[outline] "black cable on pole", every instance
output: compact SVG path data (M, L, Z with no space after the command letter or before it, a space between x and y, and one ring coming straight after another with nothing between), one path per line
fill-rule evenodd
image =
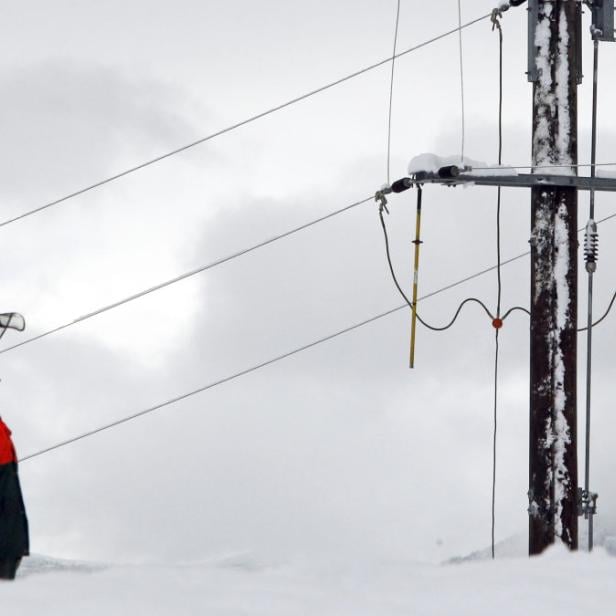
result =
M516 311L520 311L530 316L530 311L524 307L516 306L512 308L511 308L507 311L505 313L502 317L503 321L507 319L512 313Z
M146 161L59 198L9 219L0 222L0 227L3 227L79 196L176 155L254 122L348 81L382 66L397 59L436 42L484 20L490 17L489 13L466 23L425 41L384 59L338 79L243 120L156 157Z
M406 295L400 285L392 263L390 251L388 232L381 208L379 214L381 225L383 230L388 266L394 283L399 293L405 301L406 305L412 309L412 303ZM417 319L427 328L434 331L444 331L452 327L465 305L472 302L479 304L490 318L494 320L494 316L483 302L477 298L471 297L464 300L458 307L451 321L444 326L438 327L432 326L424 320L417 313ZM489 272L494 271L499 269L499 263L481 271L476 274L457 282L453 286L457 286L462 283ZM512 314L517 311L522 312L530 316L530 311L522 306L514 306L506 311L501 318L503 322ZM500 268L522 258L530 255L530 250L511 258L500 262ZM607 316L613 305L616 300L616 293L611 302L607 312L597 321L592 325L594 327L603 321ZM597 225L615 218L616 218L616 213L615 213L597 221ZM586 331L586 328L577 329L578 332ZM582 228L577 231L581 232L585 229ZM452 286L442 289L447 290ZM423 298L422 299L432 296L432 294Z
M492 490L491 523L491 556L494 561L495 558L495 531L496 515L495 511L496 499L496 467L497 451L498 405L498 375L499 353L499 329L495 327L495 348L494 371L494 403L493 426L493 443Z
M323 216L236 252L162 282L105 306L99 308L87 314L30 338L0 350L0 355L56 333L126 304L179 282L245 255L325 221L373 200L369 197L346 206Z
M498 373L499 351L499 327L495 327L494 389L493 426L492 477L491 508L491 558L495 560L496 486L497 446L498 410ZM501 14L498 9L494 9L492 16L492 30L497 29L499 40L499 63L498 104L498 165L502 165L503 135L503 33L500 21ZM497 303L496 318L500 320L501 312L502 293L501 256L501 203L502 191L499 185L497 192L496 235L497 267ZM507 316L512 312L508 311Z
M388 233L383 213L384 208L382 205L379 209L379 217L383 232L387 262L392 279L399 293L409 307L413 310L413 304L400 285L393 266L390 249ZM449 323L443 326L433 326L429 324L415 311L416 316L420 323L430 330L437 331L444 331L452 327L456 321L464 306L469 303L477 303L493 321L494 317L485 304L477 298L469 297L462 302L458 307L453 317Z
M612 297L607 309L601 318L600 318L592 324L592 328L598 326L602 321L606 319L610 312L616 300L616 291ZM581 328L576 331L580 332L588 331L588 325L587 327Z
M592 327L593 329L606 319L611 311L616 300L616 291L612 296L611 300L604 314L597 320L592 323ZM530 311L525 308L517 306L508 310L503 316L503 321L512 313L516 311L520 311L530 316ZM588 330L588 326L581 328L579 328L575 331L580 332L584 332ZM524 256L528 256L527 252Z

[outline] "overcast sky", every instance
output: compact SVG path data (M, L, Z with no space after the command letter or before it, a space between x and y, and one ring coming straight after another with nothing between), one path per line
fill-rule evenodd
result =
M415 371L407 369L410 314L404 311L280 363L126 425L22 464L21 472L35 552L93 560L125 561L197 560L239 551L267 560L314 552L359 553L392 559L437 560L488 545L490 536L493 330L484 315L471 306L453 329L441 334L419 330ZM3 220L220 129L388 56L391 52L396 1L160 0L36 1L5 5L0 23L2 88L0 188ZM19 310L27 319L27 333L8 332L5 346L370 195L384 183L389 69L387 65L253 124L39 214L0 228L4 262L2 311ZM376 206L369 203L307 231L65 331L0 356L2 412L23 455L223 377L401 304L387 270ZM461 146L457 37L448 37L397 62L393 113L392 176L401 177L412 156L425 152L456 154ZM425 189L421 295L495 263L495 190L433 188ZM517 313L502 330L498 457L497 540L527 529L528 430L528 319ZM465 31L466 153L473 158L494 163L497 156L497 37L487 20ZM505 14L505 163L530 163L531 87L526 81L526 11L518 9ZM611 475L614 319L609 319L595 338L593 489L600 491L600 530L616 512L616 496ZM457 25L456 0L402 0L399 49L405 49ZM614 129L616 46L602 43L599 161L616 161L616 133ZM503 257L528 250L530 194L524 189L503 193ZM402 279L409 282L414 214L413 194L391 198L390 230L396 266ZM423 317L438 324L447 321L462 298L473 295L496 304L496 276L489 275L422 303ZM597 313L602 312L615 288L611 223L605 223L596 287ZM504 306L528 305L528 259L504 269ZM580 162L589 160L590 78L580 88ZM490 12L494 0L464 0L464 21ZM613 197L598 196L599 216L616 211ZM587 218L587 195L580 196L580 222ZM591 75L588 37L584 38L586 75Z

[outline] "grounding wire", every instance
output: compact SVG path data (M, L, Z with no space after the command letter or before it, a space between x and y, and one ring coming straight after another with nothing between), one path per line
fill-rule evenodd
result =
M23 457L20 461L26 461L58 449L154 412L208 390L246 375L295 355L380 320L409 307L406 303L386 311L288 352L260 363L240 372L235 373L204 386L123 418L58 443ZM494 265L474 273L427 294L417 300L423 301L447 291L496 270L498 266ZM508 265L529 255L530 250L503 261L500 266ZM603 222L616 217L616 213L597 222ZM615 293L610 309L616 299Z
M490 17L491 14L486 14L398 53L393 57L388 57L331 82L243 120L156 157L134 166L59 198L9 219L0 222L0 228L35 214L122 178L223 135L229 133L249 124L339 85L368 72L456 33L461 29L465 29Z
M358 201L294 228L236 252L162 282L95 310L89 313L49 330L8 347L0 349L0 354L4 353L51 335L133 301L206 271L245 255L325 221L373 200L371 196L365 199Z
M530 316L530 311L523 307L517 306L510 309L503 315L502 319L504 320L514 312L519 311L524 313Z
M614 292L606 310L602 316L597 320L592 323L592 328L597 326L606 319L612 309L614 304L616 300L616 292ZM507 311L503 316L503 320L507 318L510 314L516 311L519 311L531 316L530 310L522 307L516 306ZM577 328L576 332L584 332L588 330L588 326L581 328ZM526 256L530 253L525 253L524 256Z
M413 310L413 304L402 288L399 282L392 263L388 233L383 213L384 207L379 207L379 217L383 232L385 247L386 257L390 273L394 283L399 293L405 301L408 306ZM416 316L420 323L430 330L437 331L445 331L453 326L465 305L471 303L476 303L482 308L491 319L495 318L485 304L477 298L470 297L461 302L449 323L443 326L434 326L429 324L415 311Z
M593 328L600 324L609 314L616 300L616 291L612 297L607 309L601 318L591 324ZM588 325L587 327L581 328L576 331L580 332L588 331Z
M499 329L495 327L495 347L494 370L494 402L492 455L493 459L492 472L491 512L491 556L494 561L495 558L495 531L496 517L495 513L496 497L496 466L497 452L498 406L498 377L499 355Z
M491 509L491 557L495 560L496 493L497 445L498 411L498 376L499 354L499 328L495 327L494 389L493 423L492 462ZM502 165L503 137L503 32L499 18L501 14L496 8L492 15L492 30L497 29L499 40L499 60L498 65L499 69L498 92L498 164ZM497 303L496 318L500 320L502 299L501 250L501 206L502 188L498 185L497 192L496 235L497 269ZM512 312L508 311L507 316Z
M391 61L391 69L389 95L388 117L387 138L387 151L386 178L388 186L390 183L391 149L392 121L393 99L395 76L396 55L399 27L401 0L397 0L393 45Z
M614 292L606 310L602 316L591 324L593 329L606 319L611 311L616 300L616 292ZM503 317L503 321L506 318L512 313L516 311L519 311L531 316L531 314L529 310L525 308L517 306L507 311ZM577 332L583 332L588 331L588 326L576 329ZM525 253L525 257L530 253Z

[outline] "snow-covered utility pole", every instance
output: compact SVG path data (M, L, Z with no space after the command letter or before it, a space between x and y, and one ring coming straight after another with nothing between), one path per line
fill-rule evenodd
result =
M578 549L578 519L577 496L578 481L576 428L577 424L576 394L577 362L577 188L537 186L531 190L531 321L530 344L530 448L529 471L529 554L539 554L550 545L560 541L571 549ZM581 79L580 34L581 4L576 0L529 0L529 78L533 82L533 165L542 168L535 173L577 174L577 85Z

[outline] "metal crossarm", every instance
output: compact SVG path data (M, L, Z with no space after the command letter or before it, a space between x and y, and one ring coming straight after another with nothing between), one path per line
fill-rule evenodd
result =
M447 186L467 185L472 184L480 186L496 186L517 188L556 187L567 187L582 190L590 190L608 192L616 192L616 178L608 178L568 175L546 174L477 175L467 172L460 171L457 167L447 167L435 172L416 172L412 177L400 179L392 185L393 192L400 192L415 185L430 184L439 184Z

